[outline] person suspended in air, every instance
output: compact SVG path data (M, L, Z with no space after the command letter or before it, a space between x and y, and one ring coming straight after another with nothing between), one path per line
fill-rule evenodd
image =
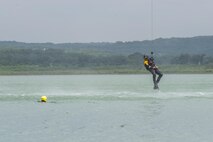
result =
M155 64L154 62L154 58L152 57L150 57L146 55L144 55L144 65L145 67L153 76L154 89L159 89L158 84L160 81L163 75ZM157 79L156 80L156 75L158 75ZM150 53L153 54L153 52Z

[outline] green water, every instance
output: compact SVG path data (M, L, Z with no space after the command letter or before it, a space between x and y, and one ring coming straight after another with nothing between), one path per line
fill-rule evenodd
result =
M213 111L212 107L213 95L213 75L164 75L159 85L160 91L152 90L152 79L150 75L72 75L70 76L1 76L0 79L0 141L15 142L19 141L24 142L35 142L39 141L48 142L117 142L176 142L208 142L212 140L213 124ZM48 103L39 103L39 97L45 94L48 98Z

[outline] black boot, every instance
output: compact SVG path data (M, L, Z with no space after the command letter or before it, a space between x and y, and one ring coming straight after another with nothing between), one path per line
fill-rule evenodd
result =
M156 82L153 89L159 89L158 84Z

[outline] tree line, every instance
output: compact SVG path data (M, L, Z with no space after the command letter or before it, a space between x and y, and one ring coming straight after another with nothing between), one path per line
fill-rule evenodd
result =
M20 65L31 65L48 66L46 67L53 66L76 67L80 68L81 67L92 67L113 66L128 66L134 68L143 67L143 54L138 52L132 54L126 55L93 55L84 53L80 53L68 52L64 49L46 48L42 49L18 48L10 48L8 49L0 49L0 65L3 66L13 65L11 66ZM155 61L159 64L185 64L202 65L213 64L213 57L207 56L204 54L198 54L194 55L186 54L181 54L177 56L157 56Z

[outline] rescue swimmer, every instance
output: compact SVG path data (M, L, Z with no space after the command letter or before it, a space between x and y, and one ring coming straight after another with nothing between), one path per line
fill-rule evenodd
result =
M163 75L155 64L154 62L154 58L152 57L150 57L146 55L144 55L144 65L145 67L153 76L154 89L159 89L158 84L159 83L161 78ZM158 75L157 79L156 80L156 75ZM153 52L150 53L153 54Z

